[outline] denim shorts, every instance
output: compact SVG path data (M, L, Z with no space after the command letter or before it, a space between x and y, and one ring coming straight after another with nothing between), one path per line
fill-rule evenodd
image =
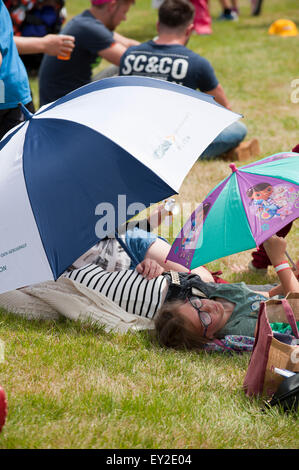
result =
M155 234L135 227L134 229L126 231L126 244L129 250L134 256L139 263L144 260L146 253L149 248L159 237ZM134 269L137 264L131 261L130 269Z

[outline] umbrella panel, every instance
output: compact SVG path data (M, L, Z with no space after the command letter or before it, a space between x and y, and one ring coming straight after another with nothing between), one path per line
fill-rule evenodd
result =
M252 174L250 175L240 171L238 175L239 186L245 212L250 225L253 237L257 245L261 244L272 235L278 232L284 226L299 216L299 185L281 179Z
M2 236L0 242L0 253L2 258L0 292L55 278L80 255L98 241L98 235L94 232L97 221L96 207L103 202L110 205L117 212L118 196L124 194L127 198L127 206L137 202L147 206L177 192L184 177L193 164L198 155L223 128L236 121L240 116L216 104L212 97L184 87L155 79L131 77L116 77L87 85L44 107L4 138L0 144L1 158L0 210L2 225Z
M119 195L126 195L127 206L137 202L148 206L176 192L148 168L106 137L77 123L52 119L36 120L32 119L27 132L24 147L24 171L28 195L40 235L55 279L78 257L99 241L95 229L98 218L95 211L97 206L102 202L111 207L117 216ZM113 221L116 229L118 221Z
M231 254L247 250L259 245L290 222L299 217L299 155L294 153L276 154L261 161L234 170L233 174L216 186L194 212L184 226L175 240L167 258L168 259L181 264L190 269Z
M174 242L167 259L174 261L183 265L189 269L202 265L210 261L232 254L235 250L244 251L244 243L254 248L255 244L248 221L243 209L238 187L235 178L234 174L231 179L227 179L213 192L198 207L184 226L179 235Z

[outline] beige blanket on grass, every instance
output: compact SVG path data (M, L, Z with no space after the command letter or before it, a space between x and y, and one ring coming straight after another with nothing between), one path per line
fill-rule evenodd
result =
M20 315L28 319L44 319L59 320L61 316L72 320L87 321L103 326L106 331L114 330L123 333L129 330L135 330L154 329L154 322L149 319L128 313L116 304L105 297L105 296L67 278L60 278L56 281L49 281L6 293L0 295L0 307L15 314Z

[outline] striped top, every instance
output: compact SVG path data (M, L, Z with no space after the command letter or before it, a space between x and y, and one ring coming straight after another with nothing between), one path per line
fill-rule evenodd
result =
M89 264L81 268L66 272L62 276L68 278L104 295L129 313L138 315L152 319L162 306L168 290L168 283L164 276L159 276L152 280L147 280L135 270L124 270L113 272L109 272L94 264Z

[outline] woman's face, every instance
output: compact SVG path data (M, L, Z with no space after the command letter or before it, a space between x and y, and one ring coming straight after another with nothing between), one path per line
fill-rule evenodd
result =
M219 330L223 327L226 322L224 315L224 309L223 305L219 302L213 300L207 299L201 299L201 306L200 310L209 314L211 321L209 325L205 328L199 317L197 309L192 305L188 299L178 308L180 314L189 320L194 327L195 330L200 336L204 337L204 332L207 339L212 339Z

